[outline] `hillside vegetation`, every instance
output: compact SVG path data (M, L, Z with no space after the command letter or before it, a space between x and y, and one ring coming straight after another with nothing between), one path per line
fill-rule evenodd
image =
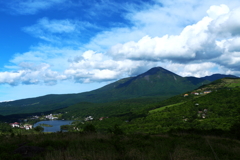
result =
M76 122L75 126L79 128L83 128L89 123L95 126L97 130L106 131L109 127L113 127L116 123L126 133L141 133L156 134L172 132L183 130L191 130L195 132L202 131L207 131L212 132L219 131L219 134L231 131L233 130L235 126L239 125L240 116L240 101L239 97L240 93L240 79L222 79L199 88L191 92L187 92L188 96L183 96L186 94L182 94L175 96L163 101L150 102L150 99L134 99L131 101L120 101L112 103L94 104L78 104L65 109L63 111L67 112L64 116L67 118L74 118L81 121ZM81 123L86 116L92 116L96 119L90 122ZM106 117L101 121L97 120L101 117ZM204 93L204 91L211 91L211 93ZM199 93L198 95L194 93Z

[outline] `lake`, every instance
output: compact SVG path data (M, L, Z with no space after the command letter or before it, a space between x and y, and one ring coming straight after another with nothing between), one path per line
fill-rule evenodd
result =
M72 123L74 121L60 120L50 120L48 121L40 121L34 124L33 127L35 127L41 124L46 124L51 126L53 127L48 127L42 126L44 129L43 133L44 132L56 132L61 131L61 130L60 126L63 125L68 125Z

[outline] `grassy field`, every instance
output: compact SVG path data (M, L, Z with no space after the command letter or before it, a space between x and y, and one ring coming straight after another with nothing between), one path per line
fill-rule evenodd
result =
M230 79L226 79L226 80L228 83L227 87L231 87L232 88L236 87L240 87L240 79L236 79L234 80Z
M178 103L170 105L169 105L162 107L152 110L149 111L149 113L159 112L169 107L177 106L182 104L186 102L180 102L182 103Z

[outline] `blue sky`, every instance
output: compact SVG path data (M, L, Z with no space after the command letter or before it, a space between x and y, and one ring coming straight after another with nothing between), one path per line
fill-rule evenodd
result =
M216 73L240 75L240 20L240 1L236 0L229 1L225 0L205 0L201 1L193 0L151 0L147 1L141 0L118 1L110 0L17 0L13 1L0 2L0 56L0 101L13 100L51 94L78 93L95 89L122 78L136 75L144 72L153 67L160 66L165 68L182 76L193 76L200 77Z

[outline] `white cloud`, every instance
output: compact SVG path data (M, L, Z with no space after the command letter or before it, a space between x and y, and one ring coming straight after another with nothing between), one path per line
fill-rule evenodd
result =
M73 38L75 34L76 37L79 33L79 28L81 27L80 22L76 21L68 20L69 19L61 20L50 20L47 18L42 18L36 24L32 26L24 27L23 30L24 31L36 37L46 41L53 42L57 43L56 42L60 43L65 38L69 39L69 36Z
M49 43L60 46L80 46L83 42L81 41L84 41L89 38L88 32L93 29L93 30L98 31L96 30L101 30L101 27L95 25L85 21L74 20L68 19L50 19L45 17L38 20L36 24L22 28L23 31L33 36Z
M22 63L19 65L20 69L16 71L8 72L0 72L0 83L3 84L9 84L15 86L15 85L24 84L33 84L44 83L47 85L52 85L56 84L58 80L64 80L68 78L64 75L59 74L58 72L54 71L51 70L49 65L47 64L41 64L37 66L31 63L25 63L27 62L23 63Z
M70 57L75 57L82 54L82 51L69 48L65 48L54 47L50 45L40 45L36 47L32 47L29 52L24 53L20 54L15 54L10 62L14 65L18 65L24 62L33 63L36 65L39 65L43 63L48 64L49 64L52 70L60 71L60 72L67 68L69 64L68 63L68 59L72 58Z
M227 5L221 4L223 5L218 6L214 5L209 8L209 10L207 10L208 16L213 19L216 19L220 16L228 13L229 11L229 9Z
M54 20L50 21L50 20L46 18L43 18L39 20L38 25L42 27L44 29L52 33L67 33L72 32L76 30L76 24L73 23L69 20Z
M94 52L95 51L90 50L83 52L80 50L76 50L64 48L56 48L48 46L40 46L42 47L32 48L32 51L27 52L23 54L18 54L10 61L13 63L12 68L17 72L23 72L24 74L18 76L18 79L15 80L16 84L34 84L32 83L39 84L44 83L48 85L55 85L58 81L67 80L73 80L80 83L110 81L125 77L134 75L139 74L147 70L155 65L146 61L142 61L122 60L114 60L106 54Z
M205 62L197 64L193 64L185 65L183 70L184 71L179 73L183 76L188 76L203 77L207 75L212 75L214 72L210 70L213 69L218 66L217 65L213 63L209 62Z
M65 0L16 0L18 1L10 2L9 3L9 8L10 8L14 11L19 14L34 14L41 10L45 10L56 5L61 4L67 1Z
M207 75L211 75L215 73L219 73L219 68L220 66L214 63L210 62L204 62L188 64L172 63L172 62L167 64L166 65L166 62L164 67L169 70L180 75L181 76L186 77L190 76L199 77L203 77Z
M20 77L25 73L22 71L18 72L0 72L0 83L3 84L8 84L13 85L13 86L18 84L18 82L20 79Z
M234 36L240 36L240 32L239 30L240 24L239 20L240 12L240 8L235 8L226 14L220 15L217 19L213 21L210 27L211 31L216 33L220 38L228 38Z
M65 74L72 79L73 79L77 82L82 82L87 83L85 82L106 81L115 80L126 76L130 76L134 75L139 74L154 66L154 64L148 62L142 61L123 60L117 61L119 60L114 60L110 57L101 53L97 53L91 50L85 52L80 56L74 57L73 59L69 60L70 64L69 63L69 68L65 70Z
M238 46L239 36L238 34L240 26L237 19L240 15L239 9L235 9L231 10L225 5L221 5L219 6L212 6L207 12L212 17L206 16L201 20L194 24L186 26L179 35L165 35L161 37L154 37L146 36L137 41L130 41L122 44L118 44L112 47L109 51L116 59L146 60L155 61L163 61L167 60L175 62L184 64L189 63L199 63L203 61L213 62L220 65L224 65L230 67L235 67L239 62ZM236 52L229 53L233 51Z
M125 43L131 40L137 40L146 35L145 34L145 33L139 29L138 29L134 27L132 28L113 28L109 31L105 31L101 32L94 37L92 38L90 42L84 45L84 48L88 49L95 50L102 52L104 52L112 46L116 44L117 43Z
M225 48L230 52L240 52L240 44L239 46L240 42L240 37L235 37L231 39L229 39L226 41L225 42L225 47L223 48Z
M69 77L70 77L76 81L74 82L83 83L90 83L96 82L109 81L117 79L119 77L119 73L113 70L105 69L99 70L101 69L94 69L90 70L84 69L67 69L65 72L65 74Z
M211 37L211 34L207 33L208 26L213 19L206 17L196 24L189 26L185 27L185 29L179 35L175 36L171 35L172 36L166 35L162 37L156 37L152 38L148 36L144 37L137 42L131 41L124 44L119 44L112 47L109 51L112 55L118 58L139 59L144 59L156 61L160 61L165 59L178 60L193 60L205 58L214 57L216 53L209 53L208 49L211 47L216 47Z

